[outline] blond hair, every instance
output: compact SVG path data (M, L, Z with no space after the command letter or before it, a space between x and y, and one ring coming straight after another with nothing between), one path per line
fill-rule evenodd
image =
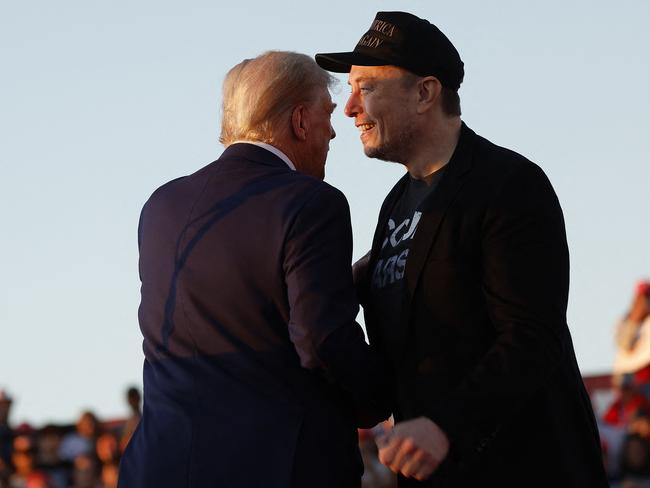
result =
M226 76L223 85L222 122L219 141L226 146L238 140L247 140L273 143L289 123L291 112L296 105L313 101L318 88L327 88L333 85L336 79L317 65L313 59L306 55L293 52L277 51L269 51L253 59L247 59L232 68Z

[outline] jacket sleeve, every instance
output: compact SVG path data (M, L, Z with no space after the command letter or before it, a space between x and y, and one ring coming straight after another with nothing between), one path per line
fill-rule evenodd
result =
M562 211L549 181L538 166L527 163L517 165L494 195L484 216L482 231L482 285L489 318L495 329L495 341L482 359L453 392L432 413L431 418L439 424L461 451L480 452L497 437L504 424L558 369L572 346L566 322L569 274L568 252Z
M353 284L351 267L352 249L352 236L348 203L342 193L327 184L316 189L297 213L289 231L285 245L284 268L290 310L289 333L304 368L322 371L332 381L336 383L354 400L360 426L371 426L390 416L391 408L388 396L390 380L382 359L365 341L362 328L354 321L359 309Z

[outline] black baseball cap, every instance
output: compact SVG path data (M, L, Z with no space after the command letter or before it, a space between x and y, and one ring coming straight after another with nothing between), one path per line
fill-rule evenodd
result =
M349 72L352 65L369 66L395 65L408 70L420 76L436 76L443 86L456 90L460 87L464 76L464 65L456 49L446 36L433 24L412 14L404 12L378 12L370 28L362 37L352 52L328 53L316 54L315 59L320 67L329 71L341 73Z

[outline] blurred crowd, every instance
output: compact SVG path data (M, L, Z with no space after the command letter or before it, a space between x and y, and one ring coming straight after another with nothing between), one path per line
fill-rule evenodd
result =
M12 399L6 391L0 389L0 488L117 488L119 461L140 419L141 413L141 394L137 388L129 388L125 394L130 410L130 415L127 419L100 421L94 413L89 411L83 412L74 425L57 425L51 424L38 428L25 424L11 427L9 421ZM359 429L360 448L365 467L362 483L363 488L396 488L396 477L378 461L375 437L390 428L390 423L386 422L372 429Z
M130 409L130 416L125 420L101 422L93 412L87 411L82 413L74 425L57 425L51 424L36 428L28 424L22 424L12 428L8 422L13 398L6 392L0 389L0 488L116 488L120 457L139 421L141 413L141 395L137 388L128 388L126 396Z
M641 281L635 288L630 307L616 327L616 357L613 369L612 381L614 390L614 398L599 420L605 462L612 486L620 488L650 488L650 281Z

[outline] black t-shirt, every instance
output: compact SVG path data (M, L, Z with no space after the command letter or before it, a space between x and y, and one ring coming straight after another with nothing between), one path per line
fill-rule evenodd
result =
M432 175L430 184L410 177L402 194L396 203L388 220L381 249L374 267L371 271L370 296L371 307L380 323L382 334L386 342L395 342L399 336L399 327L403 301L406 294L406 284L404 278L406 264L412 240L417 230L418 224L422 214L419 208L424 199L434 191L443 173L444 167Z

